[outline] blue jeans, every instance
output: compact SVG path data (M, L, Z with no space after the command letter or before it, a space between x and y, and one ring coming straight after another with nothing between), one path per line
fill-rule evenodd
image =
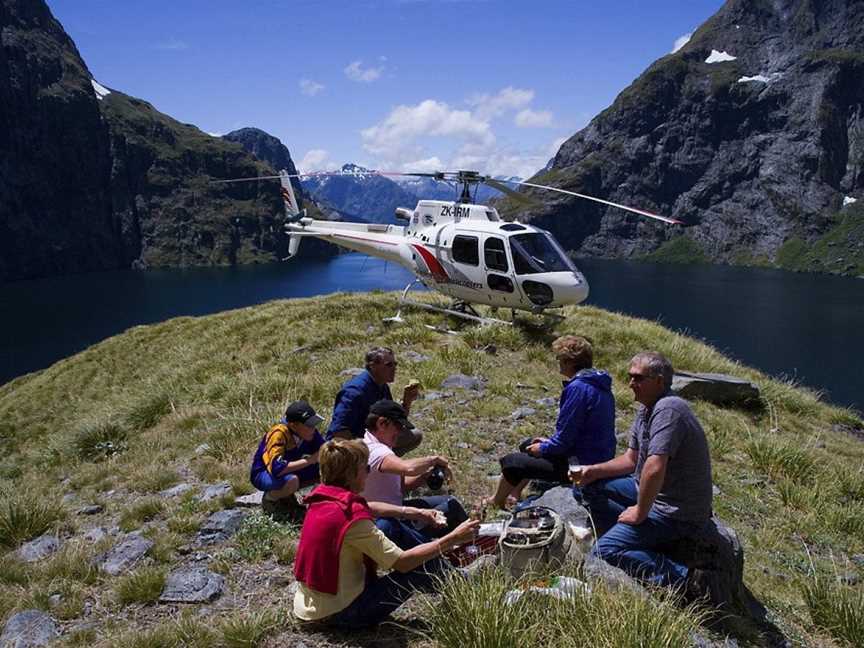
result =
M367 584L363 591L349 606L337 613L321 620L323 623L348 629L360 628L377 624L384 620L416 591L433 591L438 579L453 568L440 558L436 558L407 573L392 572L386 576L378 578Z
M638 491L633 477L622 477L591 484L583 489L583 499L589 507L598 529L609 528L597 541L591 553L612 565L620 568L635 578L654 585L675 586L682 584L689 572L686 566L674 561L656 549L673 541L693 536L699 525L667 517L652 510L641 524L633 525L616 522L618 516L624 509L637 503Z

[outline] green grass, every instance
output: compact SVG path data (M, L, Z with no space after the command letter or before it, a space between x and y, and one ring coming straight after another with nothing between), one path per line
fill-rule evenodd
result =
M62 508L50 501L41 500L24 493L0 492L0 547L15 548L25 542L41 535L51 529L53 525L64 517L64 512Z
M858 648L864 647L864 589L837 583L826 576L815 576L802 584L802 592L814 624L844 644Z
M230 541L201 551L213 556L206 565L225 575L228 592L248 594L259 608L219 611L205 620L170 617L169 606L131 604L117 616L117 579L97 573L92 560L118 541L113 535L93 547L74 539L92 525L139 529L156 544L140 569L170 569L188 561L203 517L231 501L197 502L196 491L168 500L152 494L181 481L198 485L227 481L238 495L249 491L248 463L261 434L292 399L307 397L326 419L346 368L359 366L370 343L393 346L400 362L394 394L411 378L419 378L427 391L441 391L441 380L455 371L486 378L484 395L414 403L411 416L424 431L423 451L443 453L454 459L454 491L465 503L490 494L499 456L527 434L547 434L554 424L557 408L537 406L536 399L560 394L560 378L548 344L559 334L586 334L594 340L596 365L612 373L618 431L627 430L634 416L632 395L626 384L627 361L640 349L657 349L686 371L731 373L759 384L766 405L763 411L730 410L699 401L693 406L709 437L715 482L723 493L714 500L715 511L737 531L746 551L745 576L748 587L769 607L773 619L796 644L823 645L828 632L814 620L798 582L814 573L830 579L839 557L863 554L864 444L832 426L862 426L859 413L823 404L818 394L736 363L706 345L653 323L588 307L566 309L567 319L548 332L530 324L482 328L452 323L464 334L446 337L423 326L441 323L436 315L409 311L402 326L384 327L380 319L395 312L397 295L382 293L284 301L199 318L183 317L151 326L135 327L41 371L0 386L0 444L4 453L0 507L0 625L21 606L46 603L52 592L67 592L70 628L84 620L82 605L88 601L97 639L82 630L69 645L219 645L230 634L239 645L260 640L258 610L290 607L288 588L272 585L270 578L289 578L299 530L253 514ZM528 615L515 626L496 628L477 600L476 612L456 618L472 641L531 646L560 645L563 636L588 636L555 615L554 638L534 629ZM652 641L667 641L653 634L647 610L631 599L600 598L587 620L583 607L566 612L609 644L628 644L636 630L601 628L602 620L636 617ZM11 552L23 541L55 529L66 539L63 550L40 565L13 566ZM94 518L68 515L58 504L65 493L74 493L77 501L104 503L105 512ZM549 620L556 614L545 599L533 602L532 616ZM428 636L442 647L449 632L443 616ZM509 413L521 406L535 407L536 415L514 424ZM421 363L409 362L403 353L409 349L430 357ZM413 637L405 640L411 648L429 645L429 640ZM51 403L68 401L76 405L58 413ZM523 618L508 608L501 622ZM204 442L211 449L200 457L194 450ZM861 568L850 562L849 570L864 577ZM267 641L280 643L278 628ZM482 451L489 461L474 461Z
M807 272L827 272L857 276L864 275L864 251L859 244L864 238L864 207L859 203L843 208L840 213L832 215L831 224L823 234L814 240L806 240L794 236L786 240L778 250L775 260L777 266L784 269Z
M704 263L708 260L707 256L701 246L694 240L685 236L678 236L664 243L656 250L642 257L644 260L662 263L688 264L693 263Z
M163 566L145 566L117 580L115 586L115 596L120 605L124 606L134 603L155 603L158 599L164 586L168 571Z

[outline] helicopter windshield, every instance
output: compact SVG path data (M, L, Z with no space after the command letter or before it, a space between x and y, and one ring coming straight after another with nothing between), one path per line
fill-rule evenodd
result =
M566 271L575 272L575 267L554 239L547 232L539 232L520 234L509 237L515 270L519 275Z

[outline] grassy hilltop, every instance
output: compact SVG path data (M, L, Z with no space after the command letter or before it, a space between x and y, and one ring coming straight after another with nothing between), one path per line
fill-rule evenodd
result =
M394 347L400 362L394 394L411 378L420 378L427 392L438 391L445 376L457 372L486 378L484 393L456 391L451 397L416 402L412 417L426 434L421 451L447 454L455 465L455 492L465 501L492 492L498 457L526 435L549 433L557 408L536 401L559 395L560 381L548 343L563 332L587 335L595 342L595 364L613 374L621 442L636 409L625 381L628 360L636 351L655 348L682 370L732 373L760 384L765 409L751 412L693 403L711 444L718 515L739 533L746 551L745 580L794 645L864 645L864 471L864 426L854 413L822 403L817 395L731 361L704 344L651 323L589 307L572 308L552 333L526 326L466 327L458 337L425 328L441 320L432 314L408 313L406 324L386 328L380 321L395 311L396 295L375 293L276 302L200 318L186 317L134 328L46 369L0 386L0 627L17 610L42 607L60 622L67 645L167 646L335 644L444 646L527 645L682 645L697 617L664 601L600 593L590 602L558 604L525 598L525 606L504 607L500 594L510 586L499 573L481 580L473 591L453 585L442 599L416 601L396 618L412 630L389 627L352 636L300 633L287 613L297 529L251 513L238 533L226 542L201 549L191 546L208 513L232 505L234 497L251 492L247 467L258 438L290 400L304 396L326 417L346 368L361 366L363 353L374 342ZM156 602L169 569L195 560L226 577L226 593L210 605L180 607ZM115 544L117 535L92 542L82 536L94 526L141 532L156 544L132 572L114 578L98 572L89 561ZM54 529L64 541L55 555L29 565L13 556L22 543ZM232 494L203 503L196 498L203 485L230 482ZM158 492L184 482L196 488L177 498L160 497ZM522 405L537 409L535 414L514 422L510 414ZM89 503L105 509L92 517L75 513ZM411 360L409 350L429 357Z

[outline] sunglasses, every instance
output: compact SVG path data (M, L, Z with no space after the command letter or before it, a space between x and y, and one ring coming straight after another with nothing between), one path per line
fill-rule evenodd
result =
M630 381L634 382L639 383L647 379L653 378L651 376L646 374L630 373L628 375Z
M397 367L398 363L396 361L393 361L389 362L379 362L379 364L382 364L387 367Z

